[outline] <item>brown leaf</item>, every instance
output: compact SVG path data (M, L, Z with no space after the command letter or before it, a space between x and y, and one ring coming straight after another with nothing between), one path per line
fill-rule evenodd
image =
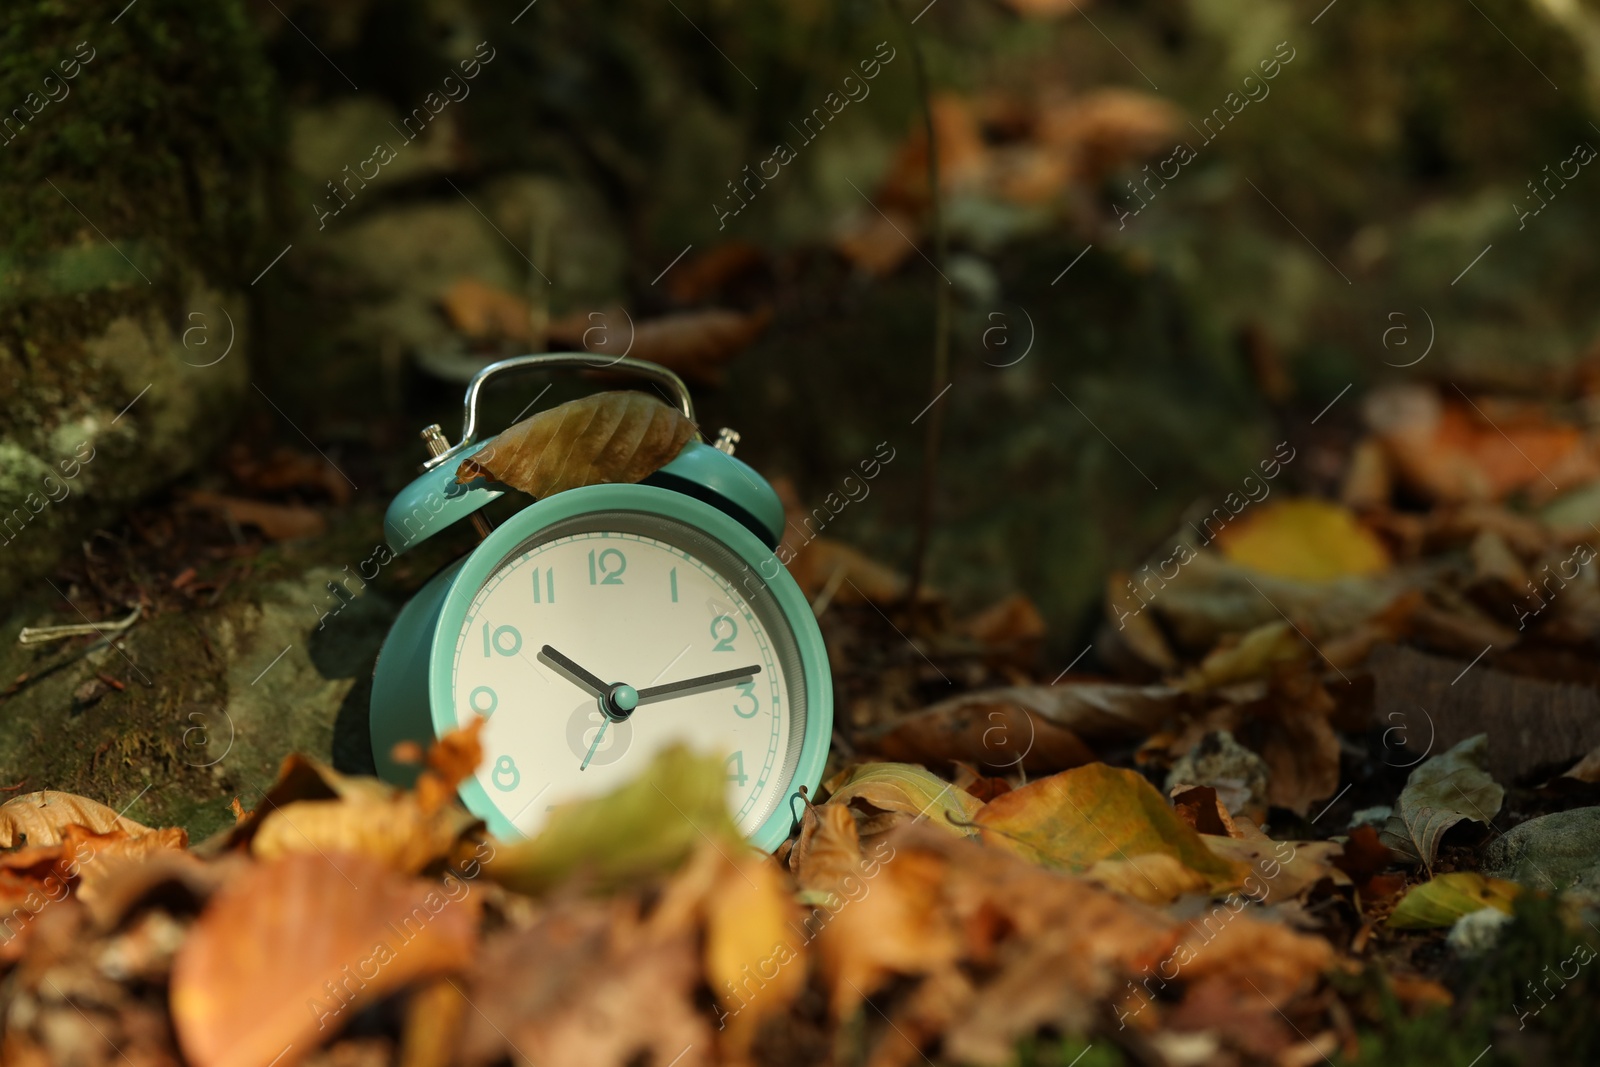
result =
M122 816L104 804L75 794L50 790L19 795L0 805L0 848L60 844L67 826L78 825L100 835L119 829L130 835L149 833L149 828Z
M451 730L431 744L426 756L427 768L419 775L415 788L418 805L424 814L433 814L455 799L457 786L475 772L483 757L481 733L488 720L478 716L466 727Z
M1046 622L1030 598L1021 593L1015 593L993 604L960 624L961 631L996 652L1007 653L1016 660L1027 661L1035 656L1047 631Z
M765 265L766 257L760 248L747 241L735 240L722 243L689 257L671 270L665 284L670 295L681 304L696 304L709 299L734 281L752 274Z
M464 277L455 282L440 296L440 303L452 326L471 340L481 342L508 340L526 343L532 340L532 315L528 302L515 294L499 289L473 277Z
M1171 799L1175 810L1180 817L1200 834L1236 838L1244 835L1225 805L1220 800L1216 789L1210 786L1180 786L1172 792Z
M235 879L212 899L177 955L172 971L171 1004L174 1024L187 1059L197 1067L258 1067L288 1053L279 1065L296 1062L364 1006L422 976L462 969L473 959L479 906L466 883L454 878L444 885L397 875L374 860L357 855L301 853L258 866Z
M590 352L600 357L625 355L663 365L692 383L716 386L722 383L725 364L760 338L772 318L769 307L746 313L727 309L707 309L674 313L659 318L635 322L619 307L600 312L580 313L551 321L549 329L551 342ZM597 360L597 370L604 370L605 359Z
M869 812L886 812L900 816L892 821L926 820L946 831L961 835L971 834L970 822L982 805L976 798L918 766L904 763L867 763L846 770L823 784L830 795L828 804L865 806Z
M241 526L255 526L270 540L292 540L318 537L326 531L326 521L320 513L303 505L282 505L224 495L204 490L196 490L188 493L186 499L192 506L215 513Z
M692 1002L702 976L698 945L692 929L667 934L641 926L638 899L624 895L603 902L570 897L540 914L529 927L506 931L488 942L462 992L467 999L466 1028L457 1054L463 1067L505 1063L623 1067L641 1063L703 1067L716 1061L714 1030Z
M936 765L958 760L994 768L1020 765L1030 773L1042 773L1082 765L1096 758L1097 747L1141 738L1188 705L1186 694L1164 686L1132 686L1115 683L1070 682L1057 685L1019 686L972 693L952 698L894 723L886 732L863 743L886 758Z
M1268 802L1305 816L1313 803L1331 797L1339 787L1340 743L1330 721L1337 705L1315 674L1303 669L1278 672L1271 681L1259 750L1269 769Z
M1204 836L1202 840L1213 853L1249 868L1251 872L1244 882L1244 889L1259 903L1279 903L1295 899L1325 879L1339 885L1347 885L1351 880L1335 865L1343 846L1331 841L1274 841L1247 819L1239 824L1237 837Z
M892 605L904 599L909 585L908 579L888 566L871 559L850 545L824 537L816 537L797 548L788 565L791 574L809 598L815 598L827 590L832 589L832 600L842 604L872 603L882 606ZM918 599L924 599L929 593L925 589Z
M1161 853L1153 853L1114 859L1108 858L1097 861L1082 872L1085 879L1148 904L1163 905L1173 902L1186 893L1203 893L1210 887L1210 879L1173 856Z
M543 411L503 431L484 448L460 464L456 480L464 483L485 475L540 498L568 489L594 484L638 482L677 456L695 433L694 425L677 410L640 392L623 391L596 394Z
M862 855L857 824L848 807L842 804L808 805L803 817L800 837L790 855L790 864L800 888L828 895L839 893L846 877L859 876Z

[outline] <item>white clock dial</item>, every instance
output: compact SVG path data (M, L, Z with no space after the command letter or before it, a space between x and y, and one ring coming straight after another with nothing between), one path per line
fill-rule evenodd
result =
M764 582L718 541L676 520L625 512L600 512L558 524L512 550L475 595L456 643L452 687L457 720L462 726L483 715L485 756L477 777L485 793L509 823L525 834L537 833L552 808L566 801L609 791L640 773L658 750L677 742L724 755L728 807L741 832L752 833L781 805L792 780L804 732L806 699L798 645ZM643 695L636 708L622 720L607 719L595 690L563 662L609 687L620 683ZM652 688L721 675L725 677L653 696Z

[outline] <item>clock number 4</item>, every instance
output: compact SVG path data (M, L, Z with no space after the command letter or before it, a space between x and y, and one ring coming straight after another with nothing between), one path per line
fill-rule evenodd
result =
M590 585L605 584L609 585L623 584L622 576L627 566L627 561L623 553L616 549L606 549L597 553L592 550L588 553Z
M732 768L727 775L727 780L742 787L748 782L748 775L745 771L742 750L731 755L724 765Z
M553 568L544 568L544 597L541 601L540 567L532 570L533 603L538 604L542 602L554 603Z
M738 637L738 627L736 621L730 616L725 614L716 616L712 621L710 627L710 636L717 642L713 647L713 651L724 652L736 652L733 642Z
M742 718L752 718L759 712L759 699L754 692L755 682L737 684L740 695L740 702L733 706L735 713ZM747 699L749 703L749 711L744 710L743 704Z
M514 626L506 625L494 629L491 636L490 624L486 622L482 626L483 644L483 653L486 659L492 657L491 648L501 656L509 657L517 654L523 645L520 633Z

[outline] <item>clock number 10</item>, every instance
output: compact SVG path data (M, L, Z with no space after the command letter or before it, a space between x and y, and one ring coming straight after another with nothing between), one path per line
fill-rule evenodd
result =
M522 646L522 639L520 633L514 626L506 625L496 628L491 632L490 624L486 621L482 627L484 658L491 658L493 652L506 657L518 654Z
M627 561L622 551L612 548L598 552L591 550L588 555L590 585L605 584L610 585L623 584L622 576L627 566Z

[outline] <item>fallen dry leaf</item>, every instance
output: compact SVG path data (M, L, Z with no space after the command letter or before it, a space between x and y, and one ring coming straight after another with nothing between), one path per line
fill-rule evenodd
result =
M326 532L326 521L320 513L304 505L290 504L276 504L224 495L205 490L195 490L187 493L186 500L192 506L215 513L240 526L254 526L268 539L276 541L315 538Z
M68 826L77 825L101 835L118 830L133 836L149 833L151 829L121 815L104 804L75 794L50 790L19 795L0 805L0 848L13 848L27 845L36 846L60 844L64 839L63 835Z
M553 320L549 325L550 342L597 355L596 371L605 371L605 357L627 356L660 364L692 383L715 386L721 384L726 363L754 343L771 321L771 309L761 308L749 313L726 309L706 309L674 313L658 318L634 322L620 307L599 312L579 313Z
M1202 893L1210 888L1210 878L1187 866L1174 856L1162 853L1131 855L1126 859L1102 859L1092 864L1082 872L1084 878L1096 884L1127 895L1148 904L1159 905L1169 904L1186 893Z
M176 957L172 973L171 1005L174 1024L187 1059L198 1067L255 1067L268 1062L295 1063L333 1034L362 1007L422 976L463 969L471 963L477 940L478 902L467 883L453 877L444 885L398 875L373 859L357 855L301 853L261 864L235 878L211 900Z
M741 1056L752 1044L764 1020L784 1010L804 989L807 976L804 945L792 925L799 913L790 896L791 889L781 868L771 858L748 855L724 862L721 874L706 898L705 970L707 983L723 1008L726 1045Z
M1311 582L1379 573L1392 563L1385 545L1345 507L1330 502L1306 498L1260 504L1220 530L1216 539L1221 552L1231 561L1261 573L1287 579Z
M982 805L977 799L919 766L903 763L867 763L845 771L823 784L829 795L828 805L866 806L869 816L888 812L897 817L871 819L869 832L878 832L908 819L925 819L947 831L964 835L972 834L971 821Z
M1486 908L1493 908L1505 914L1511 914L1514 900L1522 892L1522 886L1515 882L1492 878L1473 872L1455 872L1440 875L1427 882L1412 887L1387 918L1387 926L1397 929L1448 927L1464 915Z
M1364 410L1368 424L1382 442L1396 471L1408 488L1430 500L1446 503L1498 500L1521 490L1538 501L1554 495L1553 484L1570 488L1600 479L1600 463L1589 441L1578 428L1553 422L1540 408L1497 405L1487 397L1470 400L1463 394L1442 396L1430 386L1408 385L1377 390L1366 399ZM1492 417L1485 409L1500 409Z
M532 340L532 316L529 303L520 296L497 288L473 277L464 277L451 284L440 297L440 304L452 326L471 340L478 342L506 340L527 343Z
M1238 885L1245 872L1236 864L1214 854L1191 827L1183 821L1154 787L1136 772L1094 763L1046 778L993 799L978 812L975 820L985 843L1049 867L1079 871L1107 858L1128 861L1135 856L1163 853L1203 876L1214 890Z
M1478 734L1423 762L1410 773L1394 813L1379 834L1382 841L1398 855L1431 869L1442 835L1464 819L1489 824L1503 803L1504 789L1496 783L1486 769L1488 734Z
M678 410L638 391L599 393L543 411L508 428L459 466L457 480L464 483L479 477L491 477L540 499L571 488L595 484L638 482L674 458L695 435L694 425Z
M937 765L958 760L992 768L1020 766L1034 774L1082 765L1096 758L1098 746L1139 739L1187 706L1187 694L1169 687L1102 683L1068 682L1056 685L1020 686L979 692L952 698L896 722L885 732L864 742L874 751L888 758Z

